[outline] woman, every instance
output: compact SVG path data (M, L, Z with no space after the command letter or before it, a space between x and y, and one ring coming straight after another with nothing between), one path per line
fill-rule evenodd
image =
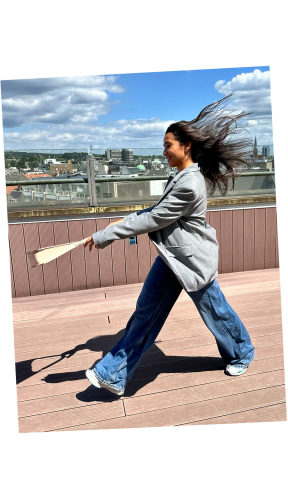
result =
M91 384L98 388L103 387L118 395L124 394L126 385L144 355L154 342L179 295L184 288L193 301L206 326L214 334L219 351L226 365L226 373L233 376L238 376L244 373L254 357L254 349L247 331L240 319L227 302L216 280L218 272L218 244L215 230L204 221L207 207L205 178L210 184L212 193L218 187L224 195L228 186L228 176L232 177L234 188L235 168L239 164L248 165L245 156L250 140L231 140L231 136L241 130L237 125L237 120L247 114L230 115L219 106L229 98L232 94L204 108L196 118L190 122L182 121L171 124L166 131L164 139L164 154L170 167L177 167L178 172L169 178L162 197L153 207L132 214L100 231L93 234L85 244L92 248L102 249L116 240L147 233L156 247L159 254L154 263L146 279L136 305L136 309L127 324L124 335L111 351L92 369L86 371L86 375Z

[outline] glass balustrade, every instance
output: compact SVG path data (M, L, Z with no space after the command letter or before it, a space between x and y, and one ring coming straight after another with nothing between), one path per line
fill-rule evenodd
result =
M37 150L17 151L5 151L7 212L24 210L58 208L89 207L90 205L87 169L87 150ZM173 175L178 171L170 168L167 161L162 154L163 149L98 150L90 152L88 156L93 163L95 178L96 201L95 206L116 206L151 205L157 202L164 190L169 175ZM267 148L263 152L270 155L265 158L251 158L250 170L237 171L234 190L230 179L225 198L232 197L253 197L269 195L275 195L275 181L273 147ZM217 189L212 198L222 198L221 194ZM211 198L208 184L207 186L207 197ZM258 152L262 151L262 145L258 147Z

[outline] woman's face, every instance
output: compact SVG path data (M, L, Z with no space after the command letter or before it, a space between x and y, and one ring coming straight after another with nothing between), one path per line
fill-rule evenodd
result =
M176 167L181 167L186 160L188 155L185 155L185 148L187 151L187 147L180 145L179 141L176 140L172 132L170 132L165 135L163 143L164 143L164 149L163 154L168 161L168 163L171 168Z

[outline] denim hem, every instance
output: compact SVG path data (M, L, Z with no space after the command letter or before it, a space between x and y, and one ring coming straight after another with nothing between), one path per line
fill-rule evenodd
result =
M109 383L101 377L98 373L94 367L93 371L94 371L96 376L99 380L99 381L113 389L119 390L123 390L124 392L125 388L126 387L123 387L119 386L121 387L118 386L117 388L116 384L113 385Z
M253 361L255 357L255 352L252 358L249 363L243 363L239 362L238 364L238 362L234 363L228 363L232 366L239 366L244 367L246 368L250 366L250 365Z
M207 293L210 304L211 310L212 315L215 321L216 321L221 325L222 329L225 333L238 356L240 355L240 352L239 347L235 341L229 330L229 328L227 328L224 322L216 317L210 296L209 291L209 289L207 289Z

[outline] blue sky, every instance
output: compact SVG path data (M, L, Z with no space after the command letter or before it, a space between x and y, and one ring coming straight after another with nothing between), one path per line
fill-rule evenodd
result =
M207 105L226 96L233 88L235 92L230 104L233 109L248 111L253 113L247 120L247 130L252 137L257 136L258 144L273 144L269 67L245 67L235 68L112 75L77 77L65 77L25 80L1 81L5 149L20 148L65 148L69 149L88 147L92 143L93 149L105 147L161 147L164 133L169 123L182 119L191 120Z

